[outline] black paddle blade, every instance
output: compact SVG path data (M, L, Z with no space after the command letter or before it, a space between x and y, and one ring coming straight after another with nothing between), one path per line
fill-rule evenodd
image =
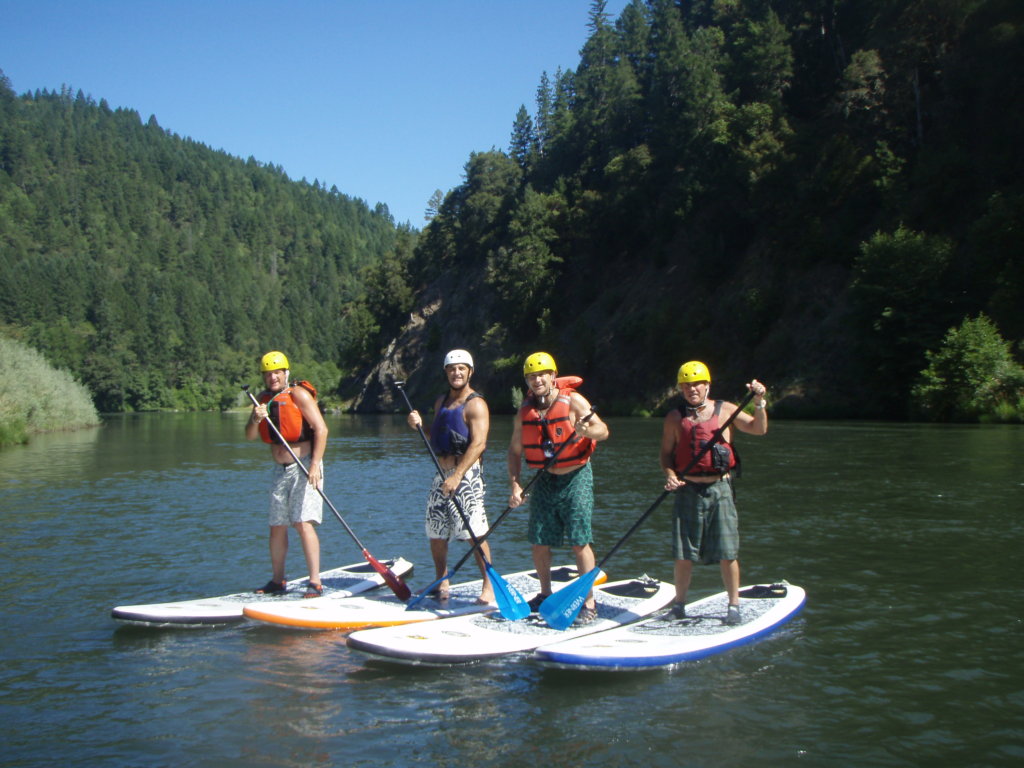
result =
M399 599L405 602L411 597L411 591L407 585L389 568L372 556L368 551L364 549L363 556L375 571L381 575L389 587Z

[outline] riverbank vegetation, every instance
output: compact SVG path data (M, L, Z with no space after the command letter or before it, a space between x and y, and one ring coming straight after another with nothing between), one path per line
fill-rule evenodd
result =
M4 363L4 374L0 379L0 448L27 442L32 434L90 427L99 425L99 417L88 389L76 380L67 371L54 369L38 351L0 335L0 358Z
M448 347L469 346L478 362L474 383L495 394L521 386L521 360L537 348L551 351L564 373L584 375L587 395L608 414L656 412L667 404L680 362L701 358L713 369L717 396L735 398L754 375L770 383L773 414L810 417L1022 421L1019 367L1024 318L1024 159L1017 128L1024 115L1024 5L1014 0L798 0L780 5L757 0L633 0L616 20L595 0L587 20L590 32L575 69L540 74L535 104L510 114L510 147L471 153L462 184L425 202L431 220L421 232L317 182L294 181L266 161L235 159L71 88L17 94L0 76L0 327L86 383L101 411L220 408L238 404L238 382L255 382L255 359L271 347L324 372L320 391L365 411L398 409L386 375L402 377L418 402L437 390L437 364ZM968 405L963 390L985 393Z

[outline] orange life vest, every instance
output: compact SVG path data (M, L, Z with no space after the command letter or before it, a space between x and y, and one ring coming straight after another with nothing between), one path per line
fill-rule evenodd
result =
M522 428L522 440L525 460L531 468L543 468L553 454L558 451L554 466L560 467L585 464L597 446L593 440L577 436L569 420L571 388L560 388L558 396L542 418L536 407L536 402L532 396L527 397L519 412ZM559 450L561 444L569 442L563 449Z
M290 393L294 387L290 386L275 394L265 391L258 396L259 402L268 404L268 416L288 443L306 442L312 439L312 429L310 424L306 421ZM259 425L259 431L263 441L269 444L280 442L264 419ZM303 387L316 399L317 391L309 381L301 380L294 384Z

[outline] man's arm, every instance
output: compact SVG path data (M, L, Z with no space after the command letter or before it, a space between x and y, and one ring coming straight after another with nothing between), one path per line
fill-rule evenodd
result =
M675 451L679 438L681 415L680 411L674 409L666 415L663 421L663 428L659 456L659 463L666 476L665 490L674 490L685 483L676 475L675 460Z
M322 471L321 467L327 443L328 429L314 397L304 388L296 385L291 391L292 397L304 418L310 425L312 432L312 444L311 459L309 471L309 481L311 485L320 486L322 479Z
M507 455L507 467L511 492L508 505L513 508L517 507L523 503L522 488L519 482L522 465L523 450L522 435L522 421L517 413L514 419L514 425Z
M766 388L762 383L755 379L745 386L754 393L753 401L754 405L753 415L744 412L738 413L734 422L739 431L753 435L765 435L768 428L768 421L765 396ZM727 414L723 406L723 416L727 418L736 410L737 406L731 403L727 403L731 408Z

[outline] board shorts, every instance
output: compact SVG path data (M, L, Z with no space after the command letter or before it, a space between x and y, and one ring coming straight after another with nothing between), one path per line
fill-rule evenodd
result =
M592 542L591 520L593 509L593 474L589 461L577 470L570 473L558 475L542 471L530 496L528 532L528 540L531 544L543 546L562 546L567 539L569 546L585 546Z
M274 526L282 526L293 525L300 522L309 522L318 524L322 522L323 502L320 493L309 484L307 475L298 464L294 462L288 465L275 464L272 471L273 475L270 493L269 525ZM310 455L301 459L302 464L308 469L311 459Z
M481 465L478 460L466 472L454 495L454 499L443 495L441 491L443 480L440 474L436 474L428 495L425 519L426 534L430 539L459 540L468 541L471 537L466 529L456 506L457 501L470 524L472 532L479 538L487 532L488 526L484 503L485 488ZM454 472L454 468L444 471L444 480Z
M676 494L673 522L673 555L676 560L687 560L704 564L711 564L726 560L736 560L739 553L739 536L738 515L735 505L731 479L723 479L710 484L686 483Z

